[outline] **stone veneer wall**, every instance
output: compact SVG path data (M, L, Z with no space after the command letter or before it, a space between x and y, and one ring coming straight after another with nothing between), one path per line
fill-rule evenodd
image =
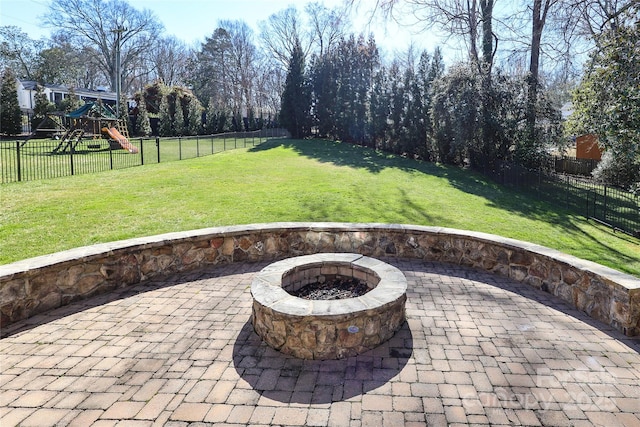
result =
M195 270L204 266L237 262L272 261L294 256L328 252L353 252L372 257L395 257L456 264L480 269L511 278L555 295L592 317L612 326L628 336L640 336L640 280L636 277L541 246L488 234L433 227L400 225L333 223L273 223L241 226L221 227L167 234L83 247L0 266L0 327L93 295L128 286L156 277L174 273Z
M320 253L288 258L268 265L254 276L251 287L253 304L251 320L255 331L269 346L283 353L306 359L339 359L357 355L374 348L391 338L404 322L407 282L405 275L396 267L379 260L353 253ZM289 293L312 283L317 283L321 276L339 276L358 279L365 282L370 291L357 297L331 300L322 299L316 300L295 297Z

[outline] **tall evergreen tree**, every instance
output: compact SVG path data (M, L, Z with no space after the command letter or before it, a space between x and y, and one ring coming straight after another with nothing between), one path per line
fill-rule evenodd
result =
M388 121L390 114L390 99L388 82L387 69L383 67L374 75L371 97L370 109L371 125L370 127L372 140L375 147L381 149L385 149L389 130Z
M235 132L242 132L244 128L243 127L243 119L241 114L239 110L237 109L233 111L233 113L231 117L232 125L232 130Z
M444 66L440 49L436 48L432 56L425 51L421 54L416 72L416 83L414 90L418 92L420 97L420 102L415 102L414 106L419 110L415 113L419 119L416 128L416 133L420 139L420 143L417 155L427 160L435 160L437 157L434 147L433 138L433 127L431 119L432 100L434 89L434 81L439 78L444 74Z
M162 95L159 107L159 132L160 136L172 136L172 119L169 108L169 101L167 95Z
M118 107L119 117L118 116L119 119L127 121L128 120L129 112L127 96L126 94L122 93L120 96Z
M150 123L149 117L144 99L142 93L141 95L140 101L138 104L138 113L136 119L136 126L138 134L142 136L149 136L152 131Z
M128 102L126 94L122 93L120 97L119 104L119 118L124 125L127 126L127 129L132 129L132 123L130 123L129 111L128 106Z
M424 105L424 98L418 75L412 68L405 69L405 78L404 87L405 85L406 112L404 116L404 151L409 155L423 157L424 151L426 147L426 130L424 124L426 117L423 116Z
M304 68L304 55L301 47L299 41L295 45L290 61L283 94L282 98L280 116L282 125L290 132L293 138L301 138L309 135L310 117L310 94L305 77Z
M67 97L61 101L59 107L62 111L66 113L71 112L78 109L83 105L83 101L78 98L73 87L69 87Z
M172 134L175 135L181 136L185 135L185 117L184 115L181 97L179 94L176 94L175 99L175 111L173 123L173 130Z
M432 121L434 129L434 135L439 161L448 164L464 165L464 160L468 155L469 147L475 148L481 130L479 120L481 101L478 96L480 83L480 79L472 64L461 64L451 68L447 74L437 81L434 90L432 113Z
M248 124L248 131L253 131L258 129L258 126L257 121L255 116L255 112L253 108L250 108L248 112L247 122Z
M215 106L213 96L209 100L205 114L205 120L204 130L206 134L213 134L217 132L217 112Z
M2 80L2 87L0 91L0 133L11 135L16 135L21 133L22 127L21 121L22 115L20 110L16 87L16 78L12 71L6 68Z
M31 127L33 132L37 127L44 123L47 118L47 114L55 109L54 104L49 101L45 93L44 94L44 89L41 85L37 85L36 89L34 110L33 115L31 119Z
M216 121L217 125L217 133L229 132L232 128L232 116L231 112L227 109L223 109L218 111Z
M191 96L187 108L187 135L199 135L202 128L202 107L196 97Z
M375 70L379 67L379 57L377 47L373 38L365 41L364 37L360 36L356 41L352 49L352 56L349 80L353 81L353 98L352 115L348 129L349 139L359 143L366 143L371 140L368 108L370 104L371 87Z
M374 77L379 65L379 55L374 39L365 40L363 36L356 37L352 35L346 39L342 39L322 57L316 57L312 66L311 76L313 100L314 124L317 128L319 136L325 136L342 140L363 143L369 143L373 141L370 112L370 107Z
M389 136L387 144L387 148L394 152L402 153L405 147L403 141L406 108L405 110L405 89L402 71L398 63L394 62L389 69L390 105L390 117Z
M336 138L336 133L337 95L338 86L337 81L337 71L338 67L334 60L334 53L330 50L324 57L315 57L312 67L311 75L313 100L314 109L313 124L317 129L317 136L323 137Z

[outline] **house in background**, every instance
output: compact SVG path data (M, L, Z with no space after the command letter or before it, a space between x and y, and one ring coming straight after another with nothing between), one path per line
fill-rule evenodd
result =
M28 80L18 80L17 88L19 105L24 114L32 114L35 105L35 101L37 82ZM85 102L94 102L99 99L104 103L113 106L116 104L116 93L107 91L78 88L73 88L73 91L78 98ZM57 105L63 100L69 97L69 87L62 85L45 84L43 92L47 97L49 101Z

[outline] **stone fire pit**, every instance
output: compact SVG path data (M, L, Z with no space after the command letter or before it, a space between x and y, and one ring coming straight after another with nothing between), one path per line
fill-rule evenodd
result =
M324 253L286 259L269 265L256 274L251 286L253 301L252 323L255 331L269 346L286 354L306 359L338 359L356 355L376 347L393 336L403 323L407 284L404 274L397 268L378 260L357 254L345 253ZM333 300L309 300L296 297L290 294L306 285L336 278L363 280L371 290L359 297Z

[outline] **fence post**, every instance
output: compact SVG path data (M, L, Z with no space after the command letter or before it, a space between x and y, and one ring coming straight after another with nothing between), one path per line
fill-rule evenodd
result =
M604 206L603 219L606 223L607 219L607 185L605 185L604 188Z
M178 137L179 145L179 160L182 160L182 144L181 137Z
M156 137L157 156L157 163L160 163L160 138L158 137Z
M563 176L564 179L563 180L565 184L564 193L565 191L565 208L568 209L569 209L569 190L570 186L568 174Z
M73 176L75 171L74 170L74 152L75 150L72 143L69 147L70 157L70 166L71 176Z
M22 180L21 165L20 153L21 143L20 141L16 141L16 153L17 159L16 163L17 169L17 179L19 183Z
M144 165L144 155L143 142L143 138L140 138L140 151L141 165Z
M590 192L592 192L588 189L587 188L586 195L586 217L585 217L588 221L589 217L590 197Z
M114 169L113 162L113 148L111 144L109 144L109 151L110 165L110 169L112 170Z
M196 135L196 157L200 157L199 150L199 137L200 136Z

